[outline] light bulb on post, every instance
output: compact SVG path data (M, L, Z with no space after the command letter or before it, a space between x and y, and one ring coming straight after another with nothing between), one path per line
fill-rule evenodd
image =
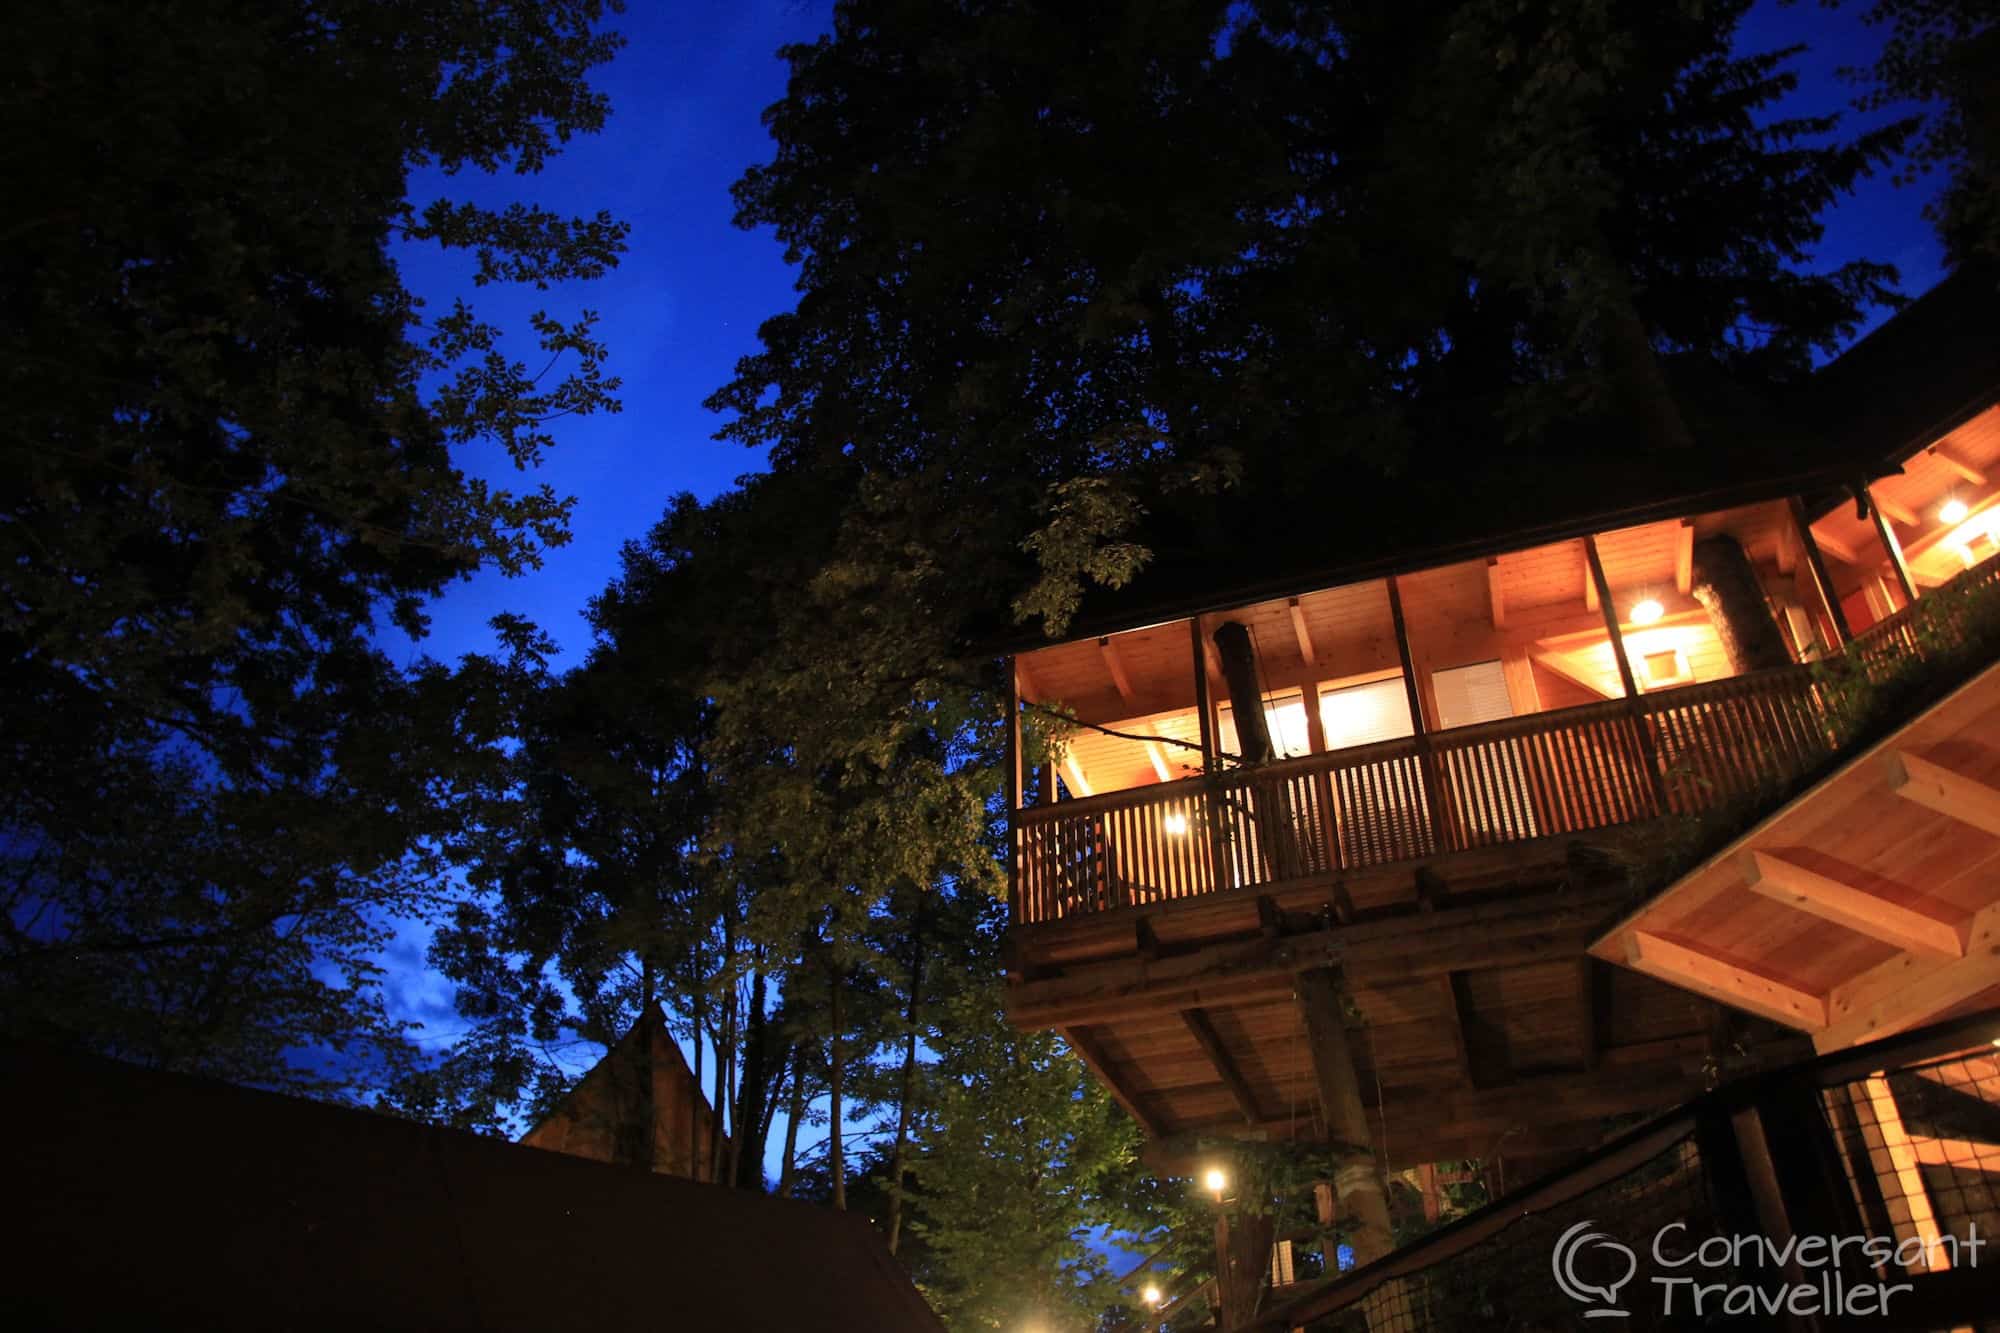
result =
M1960 498L1954 496L1947 499L1938 511L1938 520L1947 525L1954 525L1963 521L1969 514L1969 506Z
M1629 613L1629 621L1636 625L1648 625L1658 622L1664 615L1664 607L1657 599L1647 598L1632 606Z
M1188 831L1188 819L1184 813L1176 811L1168 811L1163 818L1163 827L1166 834L1176 836L1184 836Z
M1207 1189L1216 1196L1217 1201L1220 1202L1228 1182L1226 1174L1219 1168L1210 1168L1204 1175L1204 1184Z
M1159 1287L1154 1285L1149 1285L1142 1291L1142 1299L1149 1308L1158 1308L1162 1298L1162 1293Z

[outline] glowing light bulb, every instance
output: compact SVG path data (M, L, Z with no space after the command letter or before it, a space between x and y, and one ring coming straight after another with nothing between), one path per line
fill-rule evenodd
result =
M1629 616L1630 622L1639 625L1647 625L1659 621L1664 615L1664 607L1657 599L1648 598L1639 602L1630 609Z
M1157 1307L1160 1303L1162 1296L1161 1289L1153 1285L1149 1285L1142 1291L1142 1300L1150 1307Z
M1163 824L1164 831L1169 835L1182 836L1188 832L1188 822L1187 817L1184 813L1176 811L1170 811L1164 815Z
M1963 521L1969 515L1969 506L1961 499L1954 496L1946 500L1938 512L1938 517L1944 524L1953 525Z
M1225 1173L1218 1168L1210 1168L1204 1176L1204 1183L1207 1189L1219 1196L1225 1189L1227 1185L1227 1178Z

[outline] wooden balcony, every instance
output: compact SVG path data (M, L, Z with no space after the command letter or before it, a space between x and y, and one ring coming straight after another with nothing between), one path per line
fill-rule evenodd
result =
M1668 815L1694 815L1773 794L1829 755L1837 739L1832 700L1812 668L1801 666L1720 680L1082 798L1025 807L1013 814L1017 879L1012 921L1025 927L1223 893L1323 884L1356 872L1628 825ZM1914 628L1929 598L1881 621L1854 641L1851 651L1870 676L1881 677L1901 659L1924 656L1938 647ZM2000 584L2000 556L1964 572L1951 586L1966 590Z

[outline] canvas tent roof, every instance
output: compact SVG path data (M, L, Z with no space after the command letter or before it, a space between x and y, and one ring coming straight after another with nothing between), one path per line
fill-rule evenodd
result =
M866 1221L824 1208L596 1162L374 1114L22 1044L0 1044L0 1079L10 1091L0 1125L15 1238L6 1248L12 1270L0 1291L0 1326L50 1328L342 1329L384 1327L502 1330L871 1330L934 1333L942 1327Z

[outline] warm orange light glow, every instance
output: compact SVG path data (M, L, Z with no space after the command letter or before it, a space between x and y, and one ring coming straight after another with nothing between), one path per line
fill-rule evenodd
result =
M1647 625L1659 621L1665 614L1663 605L1656 599L1648 598L1639 602L1630 609L1629 616L1630 622L1639 625Z
M1956 524L1964 520L1970 512L1967 504L1961 499L1954 496L1946 500L1938 512L1938 519L1947 525Z
M1227 1187L1227 1176L1220 1168L1211 1168L1205 1173L1204 1182L1207 1189L1219 1197Z
M1142 1298L1149 1307L1157 1307L1162 1299L1162 1291L1156 1286L1149 1284L1142 1293Z
M1188 822L1186 814L1176 811L1170 811L1163 817L1163 828L1168 835L1183 836L1188 832Z

